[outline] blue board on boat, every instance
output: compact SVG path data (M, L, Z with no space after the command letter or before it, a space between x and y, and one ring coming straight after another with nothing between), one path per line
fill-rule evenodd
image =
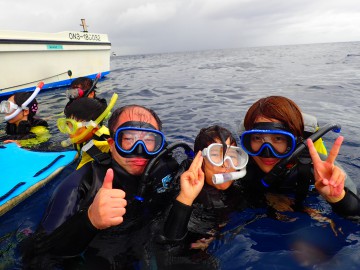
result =
M0 216L8 211L35 192L62 171L62 169L77 159L77 151L46 152L35 151L23 149L14 143L12 143L0 146L1 177L0 182Z

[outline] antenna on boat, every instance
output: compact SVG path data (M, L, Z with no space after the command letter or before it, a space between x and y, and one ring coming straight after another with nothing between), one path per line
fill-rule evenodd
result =
M86 19L81 19L81 24L79 25L83 27L83 32L88 32L87 27L85 20Z

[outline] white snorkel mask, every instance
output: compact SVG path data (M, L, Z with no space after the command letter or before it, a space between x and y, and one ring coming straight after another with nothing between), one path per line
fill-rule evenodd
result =
M44 82L39 82L36 88L32 94L22 105L17 107L17 108L14 112L9 115L5 116L4 119L6 121L8 121L12 119L18 115L21 111L27 109L27 105L34 100L37 95L44 85Z
M246 175L246 167L249 158L247 153L241 148L237 146L228 145L227 149L225 154L223 154L223 145L220 143L212 143L207 147L202 150L202 155L213 165L218 167L223 166L225 162L231 167L237 171L234 172L215 174L212 177L212 181L215 185L224 183L230 181L236 180L242 178Z

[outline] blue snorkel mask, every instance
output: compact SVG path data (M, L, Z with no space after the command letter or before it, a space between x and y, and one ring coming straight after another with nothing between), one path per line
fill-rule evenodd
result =
M308 150L307 141L302 139L298 144L293 152L285 158L281 160L272 168L270 172L265 175L261 182L263 186L267 188L279 182L284 176L288 174L288 169L287 165L297 159L304 151ZM328 132L331 131L338 133L341 131L341 125L337 123L329 123L318 130L308 138L315 142Z
M132 121L128 121L123 124L117 129L115 133L114 138L116 149L120 156L125 158L138 157L142 157L148 159L152 158L158 154L164 147L166 143L164 134L149 123L144 122Z
M241 134L240 138L241 144L245 152L251 156L259 156L269 158L283 158L287 157L292 154L296 146L296 139L294 135L288 131L285 126L280 123L268 122L262 122L254 124L254 129L245 132Z

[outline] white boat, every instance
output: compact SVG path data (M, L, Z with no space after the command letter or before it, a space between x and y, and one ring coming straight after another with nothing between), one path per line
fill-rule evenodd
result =
M20 32L18 31L0 31L0 97L11 95L16 92L33 91L39 81L45 82L43 89L51 89L70 85L71 81L76 78L85 76L94 79L99 72L102 78L110 73L110 64L111 44L106 34L88 33L84 18L82 20L83 32L69 31L54 33Z

